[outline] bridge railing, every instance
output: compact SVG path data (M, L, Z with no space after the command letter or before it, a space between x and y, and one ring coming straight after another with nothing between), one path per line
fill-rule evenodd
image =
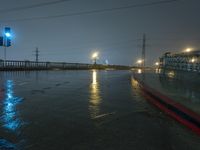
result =
M20 69L24 70L28 69L32 70L30 69L88 69L92 67L92 65L90 64L72 63L60 62L43 62L27 61L23 61L9 60L5 60L7 61L0 60L0 70L9 70Z
M130 69L130 66L113 65L93 64L75 63L57 62L44 62L28 61L24 60L26 61L9 60L3 61L5 60L0 60L0 71L9 70L7 71L14 70L42 70L59 69L79 69L77 70L86 69L122 69Z

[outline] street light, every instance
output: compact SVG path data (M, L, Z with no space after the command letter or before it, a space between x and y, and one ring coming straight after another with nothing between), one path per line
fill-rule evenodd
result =
M142 59L138 59L136 63L137 65L138 63L138 68L137 73L140 74L142 73L142 69L139 68L139 66L140 68L143 62L143 60Z
M142 59L138 59L136 63L138 66L139 67L141 67L143 62L143 60Z
M98 58L99 54L98 52L94 52L92 55L92 58L94 62L95 65Z
M159 66L159 62L156 62L155 65L158 66Z
M193 58L189 61L192 63L194 63L196 60L197 59Z
M188 53L192 51L192 49L190 48L188 48L184 51Z
M142 64L143 60L142 62L142 59L138 59L140 60L137 60L137 64Z

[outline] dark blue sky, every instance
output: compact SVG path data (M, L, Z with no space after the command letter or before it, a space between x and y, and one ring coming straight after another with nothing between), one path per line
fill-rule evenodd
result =
M34 20L20 21L20 19L36 17L43 17L94 10L126 6L137 4L147 3L161 1L159 0L73 0L46 6L19 10L15 11L1 11L12 8L16 8L24 6L30 6L46 2L52 2L57 0L5 0L1 2L0 9L0 28L2 31L4 26L11 26L14 35L13 40L13 46L8 48L7 53L7 59L24 60L34 60L34 50L38 45L41 55L39 59L42 61L55 61L76 62L91 63L90 57L92 52L98 49L100 56L99 63L104 63L106 59L111 64L118 64L131 65L135 63L138 58L141 58L141 42L142 34L146 32L147 40L147 64L152 65L165 51L180 51L188 47L200 49L200 21L199 17L200 11L200 0L179 0L176 2L166 4L126 9L109 12L104 12L73 16L68 16L64 17ZM0 48L0 58L3 58L3 48ZM17 21L5 21L7 20L19 20Z

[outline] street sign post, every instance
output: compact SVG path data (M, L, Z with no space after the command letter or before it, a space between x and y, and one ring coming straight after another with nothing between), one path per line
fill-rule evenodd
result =
M4 44L3 38L4 37L0 36L0 46L3 46Z

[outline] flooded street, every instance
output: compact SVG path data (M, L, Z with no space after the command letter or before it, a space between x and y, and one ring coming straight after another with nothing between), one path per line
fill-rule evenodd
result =
M189 130L164 114L155 107L147 102L140 94L140 89L138 88L137 81L133 79L133 72L129 71L104 71L93 70L89 71L43 71L21 72L0 72L0 150L14 149L37 150L93 150L127 150L131 149L144 150L200 150L200 138Z

